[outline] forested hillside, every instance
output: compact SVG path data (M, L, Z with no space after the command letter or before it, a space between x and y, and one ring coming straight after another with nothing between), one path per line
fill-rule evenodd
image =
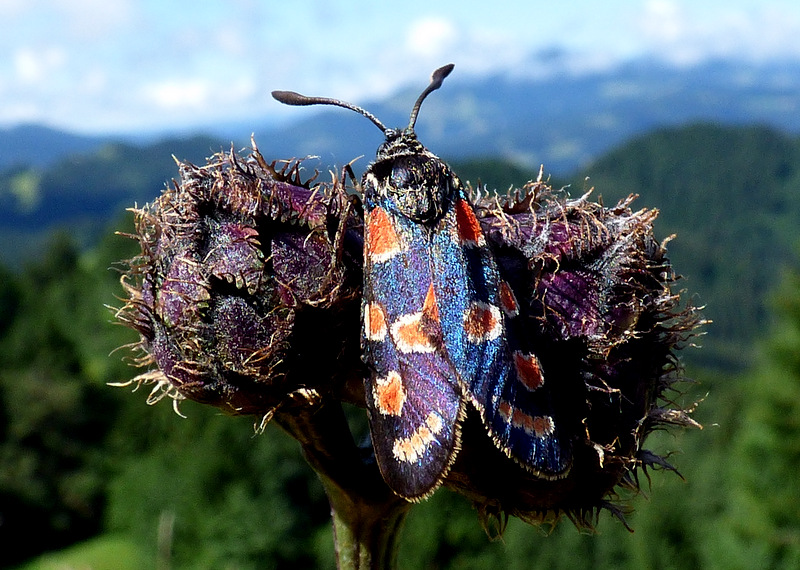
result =
M223 148L221 143L204 136L185 139L170 139L145 147L118 143L108 143L92 154L74 154L46 168L30 164L21 164L0 173L0 263L14 265L39 256L45 239L55 230L66 230L82 247L94 244L101 238L109 222L135 203L142 204L157 195L169 180L177 175L174 157L201 164L210 156Z
M40 242L36 255L16 268L0 270L0 568L11 568L42 552L75 546L57 556L61 564L124 568L154 567L157 557L171 546L173 568L245 568L334 567L327 498L293 441L273 426L254 437L251 419L226 417L198 405L182 404L186 420L175 415L167 401L147 408L144 394L106 386L136 374L113 349L134 340L131 331L112 324L112 313L105 305L118 306L121 293L114 262L132 255L134 243L112 232L130 230L131 217L122 212L134 194L154 197L176 170L170 154L201 160L178 148L149 148L132 161L115 146L100 154L28 173L40 181L42 199L62 194L64 209L83 193L87 212L116 209L116 216L87 216L100 239L87 244L65 231ZM697 126L656 132L626 145L582 171L557 182L576 196L593 186L608 204L632 192L642 195L637 204L662 211L656 229L661 238L677 233L668 250L685 286L713 319L698 349L684 350L689 376L698 381L674 397L685 405L703 399L695 417L707 427L702 431L658 433L647 446L666 453L683 474L653 472L647 497L633 498L632 534L606 513L600 517L597 535L581 534L565 520L550 535L512 519L501 542L489 542L467 500L444 490L414 508L406 525L400 555L400 568L722 568L797 567L800 563L800 278L798 267L800 148L798 141L768 129ZM495 160L453 165L465 180L486 182L501 189L534 176ZM32 218L28 226L2 226L5 235L38 235ZM20 169L0 178L0 189L8 190Z

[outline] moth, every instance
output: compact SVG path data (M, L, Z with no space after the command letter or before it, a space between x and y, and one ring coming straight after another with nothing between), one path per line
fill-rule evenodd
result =
M271 93L280 102L291 105L333 105L353 110L373 122L386 136L363 175L360 190L364 213L364 253L362 313L362 351L371 375L365 379L366 405L374 451L383 478L395 493L410 500L421 499L435 490L445 478L460 449L461 424L470 407L477 412L494 443L504 453L541 478L553 479L565 476L571 464L571 448L558 423L542 364L525 340L525 318L512 288L502 276L465 187L448 165L419 142L414 129L420 108L427 96L438 88L455 67L451 64L438 68L412 108L407 128L389 129L368 111L344 101L281 91Z

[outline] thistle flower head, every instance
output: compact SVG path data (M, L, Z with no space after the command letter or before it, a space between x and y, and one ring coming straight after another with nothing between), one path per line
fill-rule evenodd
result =
M210 404L235 414L252 414L269 417L277 407L292 402L291 394L327 393L341 388L344 376L358 372L346 368L360 361L344 330L358 326L359 247L349 247L345 256L335 255L333 241L340 224L340 212L345 202L338 183L312 185L313 180L301 181L301 164L297 161L267 163L255 147L246 159L232 153L214 155L204 167L179 163L181 182L168 187L155 202L135 211L135 237L141 245L141 253L131 261L122 282L129 297L117 315L140 333L141 364L158 368L137 377L133 382L154 384L153 400L165 395Z
M154 203L135 210L135 237L142 247L122 279L128 298L117 316L140 333L138 363L149 369L131 382L154 385L151 401L167 396L210 404L233 414L251 414L266 421L275 414L296 414L344 401L365 407L364 377L368 375L360 357L363 215L358 196L346 194L342 177L325 183L302 179L300 161L267 162L254 146L248 157L219 153L201 167L180 162L180 182L171 184ZM664 397L681 375L675 353L701 322L696 309L681 307L664 244L653 237L654 210L631 210L632 197L609 208L583 197L574 200L554 191L539 179L507 198L475 199L475 213L504 283L508 284L544 371L563 436L571 442L573 458L568 475L554 480L541 479L499 451L476 414L468 413L462 424L461 448L444 484L470 498L486 520L506 513L534 523L563 513L586 525L619 486L637 486L637 469L670 466L642 445L649 431L663 424L697 426L687 413ZM348 471L333 465L363 460L357 453L319 450L317 465L332 477ZM377 470L369 460L358 468ZM310 440L303 445L324 445Z
M539 180L501 201L494 198L479 201L478 213L502 274L516 294L520 314L527 316L542 367L546 370L557 411L570 430L574 453L573 465L566 477L556 480L542 480L502 459L492 446L474 443L481 440L479 426L466 429L462 452L450 477L450 484L470 496L485 516L504 512L535 523L564 513L579 525L589 526L600 508L607 508L621 517L623 511L608 500L617 485L638 489L638 469L672 468L665 460L642 447L647 434L661 425L699 426L686 411L666 400L682 373L675 351L688 341L702 321L695 307L681 307L679 295L673 291L676 276L667 257L665 245L654 239L653 226L657 210L631 210L632 195L609 209L584 197L569 200Z

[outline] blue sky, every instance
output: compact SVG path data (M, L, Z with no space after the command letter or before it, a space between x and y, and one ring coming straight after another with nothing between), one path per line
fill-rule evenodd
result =
M249 0L207 1L131 0L0 0L0 128L29 121L85 133L132 133L156 130L187 130L228 120L281 119L292 113L269 98L272 89L289 89L361 102L382 97L407 84L424 85L432 68L454 61L459 78L500 72L533 76L544 73L535 55L555 49L570 53L561 72L574 73L603 69L636 57L653 56L681 65L691 65L712 57L734 57L757 61L780 58L800 59L800 3L795 0L622 0L551 2L532 0L480 3L461 0L384 2L333 0L292 0L281 2Z

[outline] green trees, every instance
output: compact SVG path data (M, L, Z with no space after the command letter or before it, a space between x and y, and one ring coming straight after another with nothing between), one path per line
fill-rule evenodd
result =
M124 336L107 329L108 313L98 301L111 291L112 281L104 278L107 272L89 256L81 257L66 235L55 236L42 261L28 267L22 275L4 274L0 297L4 306L0 352L0 434L0 506L3 523L0 527L0 541L5 560L11 562L40 551L63 546L101 531L108 463L105 446L106 435L113 421L119 399L104 384L119 373L120 367L105 357Z
M786 276L774 301L777 318L775 329L763 346L763 355L757 368L742 379L741 407L735 419L735 429L731 444L731 453L737 460L730 462L732 485L731 500L727 502L723 517L730 537L747 554L758 554L762 567L795 568L800 564L800 274L795 272Z

